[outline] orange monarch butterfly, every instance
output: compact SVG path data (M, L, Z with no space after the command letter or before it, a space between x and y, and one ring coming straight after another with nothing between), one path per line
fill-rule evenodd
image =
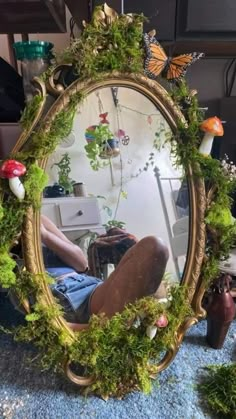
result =
M147 53L147 56L145 62L145 72L149 78L155 79L159 75L163 72L163 76L169 80L177 80L181 78L185 75L187 68L193 63L200 58L204 56L204 54L195 52L187 54L180 55L176 57L171 58L167 57L166 53L154 36L148 34L144 34L144 41Z

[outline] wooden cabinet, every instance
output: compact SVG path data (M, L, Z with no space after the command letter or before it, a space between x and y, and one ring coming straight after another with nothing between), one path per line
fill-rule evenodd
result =
M157 38L163 45L170 55L194 51L203 51L207 56L222 57L230 57L236 55L236 0L230 0L151 0L147 1L143 0L114 0L110 0L108 4L120 13L122 3L125 13L142 13L149 18L149 22L144 25L144 31L155 29L157 33ZM104 2L100 0L91 1L92 9L97 5Z
M176 40L204 40L211 41L209 40L221 41L232 40L236 41L236 4L235 0L178 0L176 27Z
M65 5L64 0L0 0L0 33L4 34L29 33L51 33L66 32Z
M176 0L157 0L153 1L135 0L125 0L124 3L124 13L143 13L147 17L149 21L144 24L144 30L149 31L155 29L157 33L157 38L163 41L173 41L175 38L175 28L176 6Z
M64 232L83 231L87 230L101 234L105 231L101 223L101 219L98 204L97 199L93 197L64 197L60 198L44 198L42 202L42 213L52 220L57 227Z

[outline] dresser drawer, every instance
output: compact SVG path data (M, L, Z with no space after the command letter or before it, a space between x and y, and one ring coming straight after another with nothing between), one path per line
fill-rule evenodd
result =
M98 206L96 200L82 200L74 202L65 202L59 204L59 209L62 227L85 225L98 224L100 223L100 219Z
M52 203L53 204L47 204L42 206L41 211L41 213L47 217L59 228L60 226L60 219L58 215L58 210L56 205Z

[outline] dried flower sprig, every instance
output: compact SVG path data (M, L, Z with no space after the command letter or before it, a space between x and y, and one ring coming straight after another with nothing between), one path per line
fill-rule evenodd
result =
M221 161L221 165L225 174L228 176L229 176L229 180L232 181L236 180L236 166L233 161L230 161L228 155L225 154L224 159Z

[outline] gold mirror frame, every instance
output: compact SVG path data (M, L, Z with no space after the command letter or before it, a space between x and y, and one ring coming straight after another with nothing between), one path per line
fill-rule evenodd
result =
M189 164L185 169L188 180L191 212L188 253L183 277L181 284L187 286L187 298L193 309L193 316L186 318L176 331L173 344L160 362L156 366L155 373L162 371L172 362L176 354L187 329L205 315L205 311L201 308L201 302L205 287L201 281L200 274L205 251L205 238L206 234L204 221L206 206L206 200L204 180L200 177L192 177L192 168ZM135 90L150 100L162 114L169 124L174 133L177 129L177 120L186 123L183 115L164 88L155 81L149 79L141 74L131 74L115 72L102 74L98 81L88 80L82 82L78 79L64 90L59 86L58 90L55 82L47 84L47 92L53 94L57 99L39 123L45 127L45 131L49 130L51 124L59 112L66 109L73 94L80 93L85 96L99 88L110 87L127 87ZM29 208L26 215L22 233L23 250L26 269L31 273L37 276L41 272L45 271L41 248L40 229L40 213ZM68 359L63 360L65 373L70 380L81 386L89 386L93 381L94 377L79 377L71 371ZM39 302L47 307L53 304L54 300L45 277L41 275L39 279L44 292ZM64 319L60 315L53 320L54 327L65 330L72 343L77 335L69 329ZM16 145L14 152L20 151L23 144L21 139ZM39 162L40 168L45 169L47 158ZM29 138L26 144L30 144L29 134L26 139ZM59 69L55 69L55 74Z

